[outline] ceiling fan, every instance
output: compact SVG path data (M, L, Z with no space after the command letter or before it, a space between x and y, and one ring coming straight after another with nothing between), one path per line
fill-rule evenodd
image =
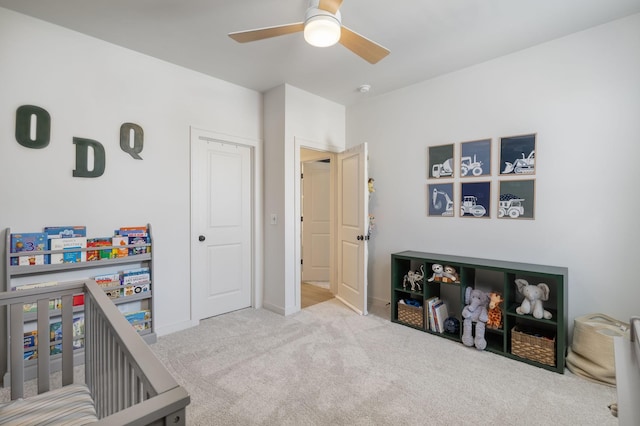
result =
M303 31L306 42L314 46L323 47L331 46L338 42L370 63L375 64L389 54L389 50L349 29L341 24L341 15L339 9L344 0L310 0L310 5L307 10L304 22L295 23L252 30L229 33L229 37L240 43L250 42Z

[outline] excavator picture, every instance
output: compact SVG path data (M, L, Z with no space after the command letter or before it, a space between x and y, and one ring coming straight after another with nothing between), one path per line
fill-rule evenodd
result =
M439 211L443 209L443 198L446 203L442 216L453 216L453 202L447 193L434 187L432 197L433 208Z

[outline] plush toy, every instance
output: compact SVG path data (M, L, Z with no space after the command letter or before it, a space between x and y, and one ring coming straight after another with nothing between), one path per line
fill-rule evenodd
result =
M428 279L429 283L435 280L440 281L444 275L444 269L442 265L440 264L433 264L432 267L433 274L432 274L431 278Z
M500 305L504 300L500 294L492 291L489 295L489 300L488 319L486 323L487 327L497 329L502 327L502 313Z
M448 279L442 281L449 282L458 282L459 280L459 276L455 268L449 265L445 265L444 268L443 274L443 278L444 278Z
M543 308L543 301L548 300L550 291L548 285L543 283L536 285L530 285L525 279L516 279L515 282L519 291L524 297L520 307L516 307L516 312L521 315L531 314L535 318L540 319L544 317L546 319L552 319L552 314Z
M466 306L462 309L463 327L462 341L465 346L474 346L480 350L484 350L487 344L485 337L485 325L488 319L487 306L489 302L488 294L480 290L467 287L465 293L465 300ZM473 323L475 323L475 339L472 331L473 327Z

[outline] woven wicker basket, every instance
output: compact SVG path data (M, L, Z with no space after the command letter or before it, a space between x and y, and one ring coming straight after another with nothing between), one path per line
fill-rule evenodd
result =
M398 303L398 321L407 324L412 325L416 327L422 328L424 323L424 315L422 307L417 307L400 303Z
M524 358L538 362L550 366L555 366L555 336L551 338L543 335L526 333L520 330L515 326L511 332L511 354Z

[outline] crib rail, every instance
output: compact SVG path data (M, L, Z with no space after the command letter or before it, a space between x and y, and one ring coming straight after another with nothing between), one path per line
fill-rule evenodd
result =
M635 426L640 424L640 406L638 403L638 396L640 393L640 316L635 316L630 318L630 337L628 340L624 337L614 337L614 348L616 375L617 405L617 412L618 422L620 426Z
M85 339L84 355L85 381L92 395L100 424L111 425L186 424L185 409L190 400L189 395L177 383L100 287L92 279L29 290L0 293L0 306L9 306L10 328L10 367L11 399L24 397L24 365L23 328L24 321L23 304L38 302L38 336L49 336L49 326L51 313L48 300L58 298L62 300L61 316L62 320L62 386L73 383L73 295L84 293ZM46 338L38 338L36 347L38 352L37 371L38 394L50 390L50 341Z

